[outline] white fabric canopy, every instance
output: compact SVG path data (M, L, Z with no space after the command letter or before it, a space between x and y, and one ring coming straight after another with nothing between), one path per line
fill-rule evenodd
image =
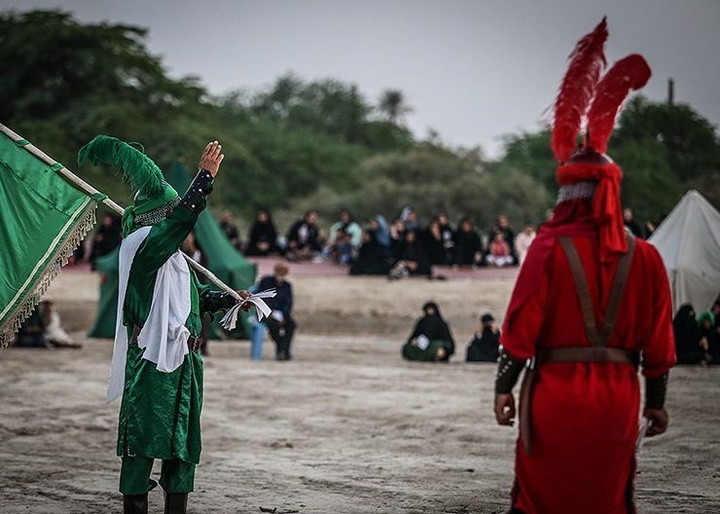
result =
M686 193L648 240L659 251L667 270L671 288L674 312L684 303L691 303L698 313L709 309L720 292L720 213L697 191L692 190Z

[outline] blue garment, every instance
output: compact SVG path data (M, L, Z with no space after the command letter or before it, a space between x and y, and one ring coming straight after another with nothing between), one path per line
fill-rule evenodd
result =
M378 214L374 218L378 224L378 228L375 232L376 239L379 244L386 248L390 247L391 241L389 228L386 220L383 216Z
M266 326L264 322L258 321L256 317L252 317L251 326L252 326L250 359L255 360L262 360L263 350L263 341L266 330Z
M268 289L275 288L277 292L275 297L265 299L266 304L275 312L282 312L282 320L278 320L272 315L253 327L253 332L251 336L251 359L256 360L262 359L262 341L267 330L276 344L276 360L288 360L292 357L290 348L296 325L291 313L293 300L291 283L284 281L280 282L273 274L263 277L254 289L256 291L262 291Z
M286 281L279 283L274 275L269 275L261 278L257 288L258 291L263 291L267 289L276 288L277 292L276 297L264 299L266 303L273 311L277 310L282 312L283 316L287 318L290 317L293 301L292 285Z

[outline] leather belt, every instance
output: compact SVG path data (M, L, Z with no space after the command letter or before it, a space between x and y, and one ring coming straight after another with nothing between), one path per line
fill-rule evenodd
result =
M636 361L635 354L626 350L618 348L602 347L566 347L564 348L549 348L543 349L539 352L538 359L539 364L565 363L574 362L598 362L634 364Z
M187 342L189 351L195 351L199 350L203 342L203 338L200 336L194 336L190 335ZM132 334L131 338L129 342L129 346L138 346L138 337L142 328L138 325L134 325Z
M535 369L527 370L524 375L520 393L520 435L525 451L529 455L531 451L531 399L538 377L538 368L546 364L582 362L587 363L593 362L630 364L637 367L638 358L637 354L622 349L621 348L597 347L580 347L546 348L539 351L535 365Z

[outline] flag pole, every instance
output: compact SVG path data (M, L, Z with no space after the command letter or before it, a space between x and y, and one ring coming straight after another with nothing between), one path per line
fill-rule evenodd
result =
M60 164L61 168L56 171L63 176L70 182L90 196L101 195L106 197L101 202L117 213L123 215L124 209L120 205L99 191L65 167L64 165ZM200 273L204 275L214 284L232 296L237 300L242 300L238 293L222 281L209 270L198 263L185 253L181 252L187 263ZM28 142L23 148L50 166L54 166L59 163L31 143ZM16 142L23 142L28 141L1 123L0 122L0 131L7 135L11 139Z

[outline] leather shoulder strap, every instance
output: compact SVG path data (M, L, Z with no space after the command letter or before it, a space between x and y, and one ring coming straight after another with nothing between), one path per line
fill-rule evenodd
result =
M611 289L607 307L605 312L603 325L601 331L598 331L594 312L593 304L587 281L577 249L569 237L558 238L568 260L571 271L573 275L584 321L587 336L593 346L604 346L612 336L615 326L619 309L623 296L635 247L635 237L627 235L628 251L620 258Z
M617 315L619 311L628 277L635 246L635 237L627 234L628 251L620 258L614 279L605 313L603 325L601 329L601 335L606 343L611 338L614 331Z
M567 258L573 276L586 330L586 334L593 346L598 346L602 345L601 338L597 328L592 300L587 281L577 249L569 237L560 237L559 241Z

